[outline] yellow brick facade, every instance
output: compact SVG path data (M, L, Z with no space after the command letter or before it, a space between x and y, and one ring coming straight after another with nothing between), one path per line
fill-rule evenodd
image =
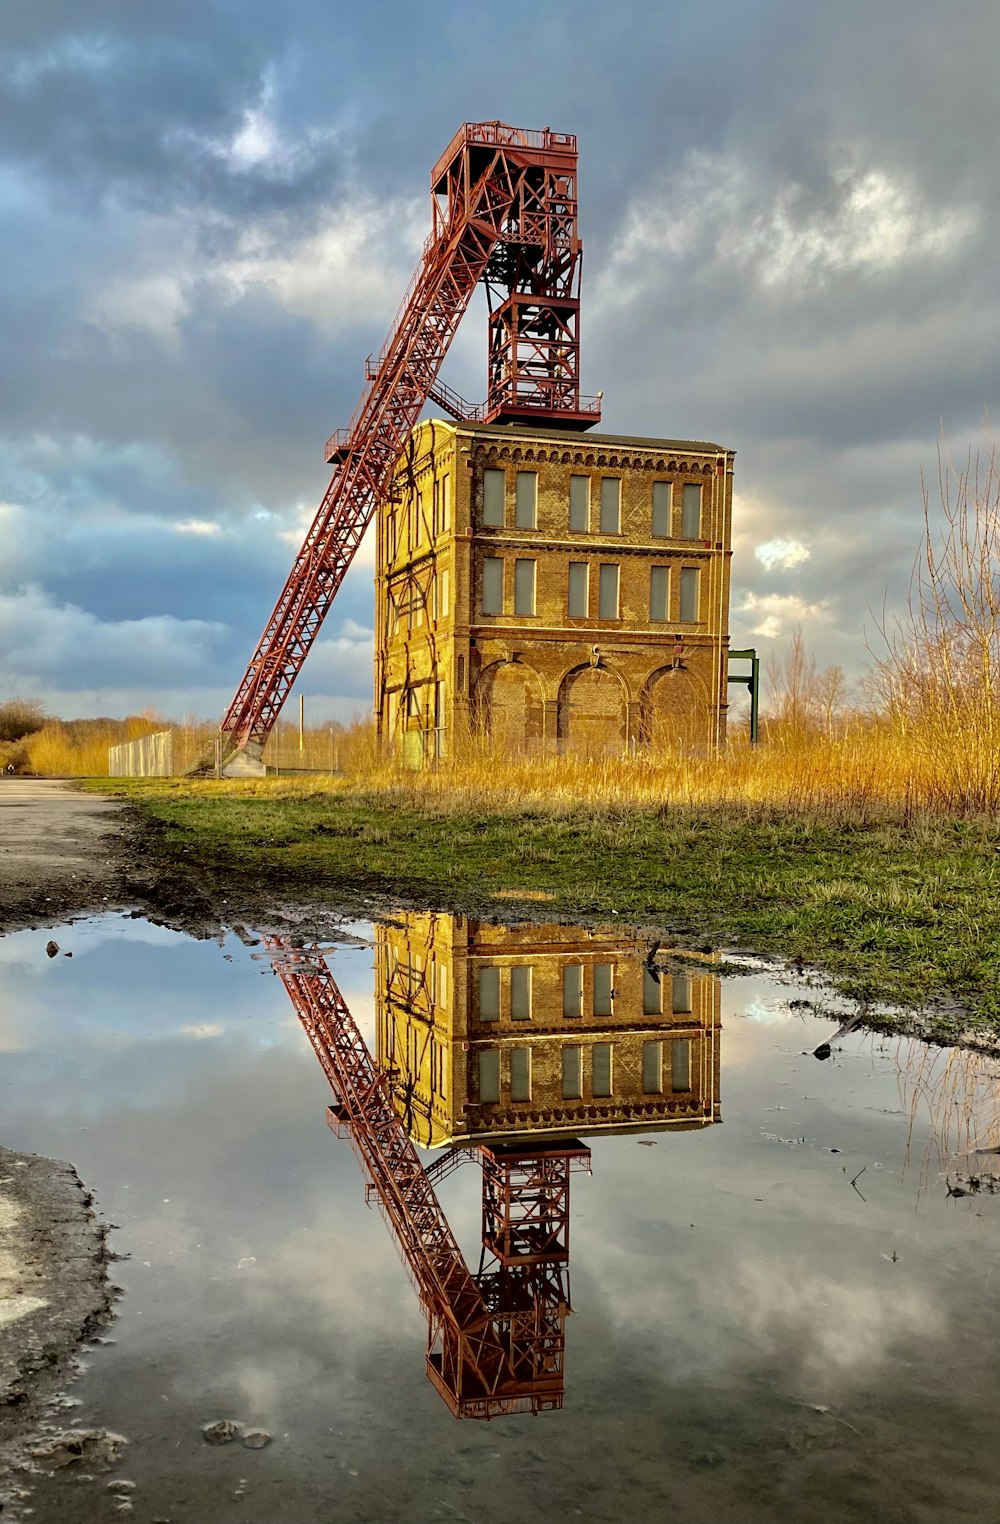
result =
M506 748L623 750L663 740L714 748L725 735L733 453L710 443L570 434L558 431L429 421L414 429L377 518L375 709L380 735L414 765L435 759L480 726Z
M721 981L709 956L654 978L644 941L564 926L502 927L446 915L413 912L376 931L376 1054L380 1068L389 1076L396 1105L417 1144L428 1147L526 1134L705 1126L719 1119L719 1053Z

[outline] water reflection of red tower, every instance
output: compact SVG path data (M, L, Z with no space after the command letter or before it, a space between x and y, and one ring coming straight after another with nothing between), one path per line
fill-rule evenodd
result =
M427 1372L455 1416L480 1418L561 1408L564 1390L565 1321L569 1313L569 1176L574 1167L589 1169L590 1149L567 1137L529 1150L512 1144L483 1145L479 1151L483 1169L483 1247L479 1272L472 1276L435 1193L431 1180L393 1104L389 1079L377 1067L323 957L272 938L265 943L337 1099L327 1116L337 1134L349 1137L368 1183L367 1196L379 1204L428 1319ZM430 1172L439 1178L470 1152L456 1149Z

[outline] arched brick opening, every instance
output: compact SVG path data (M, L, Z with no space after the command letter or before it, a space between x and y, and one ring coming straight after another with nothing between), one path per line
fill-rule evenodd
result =
M540 744L543 732L543 710L540 681L533 668L521 661L496 663L481 672L475 691L475 716L477 725L495 745L514 752L532 749Z
M557 733L560 749L596 753L623 750L627 739L627 708L624 684L618 675L605 666L586 665L572 669L562 680L558 694Z
M709 738L709 714L708 697L703 680L685 667L664 667L653 673L644 687L641 710L641 739L655 749L674 746L687 748L705 745Z

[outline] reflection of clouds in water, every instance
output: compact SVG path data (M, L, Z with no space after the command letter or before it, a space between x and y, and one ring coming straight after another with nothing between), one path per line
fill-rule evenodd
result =
M178 1035L181 1037L196 1040L203 1040L216 1038L223 1035L226 1030L225 1024L219 1022L193 1024L180 1027Z
M770 1025L786 1022L792 1018L792 1014L788 1008L787 1002L778 1000L766 1001L758 997L751 1000L742 1012L743 1018L751 1022Z
M622 1246L597 1255L592 1242L579 1252L582 1270L595 1277L604 1316L610 1316L624 1335L637 1340L667 1382L682 1385L695 1377L743 1385L749 1376L774 1371L782 1389L810 1398L856 1395L881 1380L898 1381L897 1359L907 1359L919 1349L925 1359L932 1342L947 1337L950 1322L931 1293L905 1281L897 1267L887 1265L880 1279L860 1279L853 1254L841 1275L837 1264L821 1271L803 1257L752 1245L736 1260L728 1249L695 1257L693 1237L665 1261L636 1255L625 1232Z

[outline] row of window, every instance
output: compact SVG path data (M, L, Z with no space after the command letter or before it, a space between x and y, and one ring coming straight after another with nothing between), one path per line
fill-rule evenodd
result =
M588 475L570 475L567 505L569 532L588 533L594 529L602 535L622 534L621 477L601 477L595 526L592 502L592 478ZM703 488L701 483L683 483L679 495L675 495L673 481L654 481L651 486L651 536L661 538L702 538L702 506ZM506 472L498 468L484 471L482 521L485 526L506 527L508 513ZM538 477L535 471L517 471L513 507L514 528L532 530L537 529ZM679 496L679 516L675 526L675 496Z
M596 1017L608 1017L614 1015L615 989L615 964L592 964L592 979L585 982L585 964L565 964L562 970L562 1017L575 1019L584 1016L586 983L589 983L590 1014ZM534 991L533 969L529 964L510 967L508 1016L514 1021L532 1020ZM491 965L480 967L478 975L478 1015L481 1022L499 1021L502 1013L501 967ZM643 1015L662 1015L665 981L643 966ZM677 974L670 981L671 1009L674 1014L691 1013L691 981L687 974Z
M666 1041L653 1040L642 1043L642 1093L648 1096L662 1095L666 1087L673 1094L691 1091L691 1039L683 1038ZM582 1099L584 1094L585 1052L590 1058L590 1095L598 1099L614 1097L615 1090L613 1043L595 1043L586 1048L575 1045L563 1047L561 1055L561 1097L568 1100ZM510 1101L529 1103L532 1099L532 1049L525 1046L508 1048ZM478 1055L478 1099L481 1104L498 1104L501 1098L500 1049L481 1049ZM664 1061L666 1047L670 1049L668 1064Z
M450 616L451 610L449 569L445 567L430 577L429 583L423 587L411 581L407 582L396 591L390 590L387 604L390 636L397 634L401 621L407 628L420 628L424 625L425 610L429 610L429 620L436 621Z
M617 563L601 563L597 568L595 614L590 562L569 561L565 593L565 612L568 619L617 620L621 618L621 566ZM649 579L649 620L655 622L677 621L692 623L699 620L700 568L688 566L679 568L679 590L676 615L671 613L671 567L652 566ZM502 616L508 613L505 557L487 556L483 560L480 612L485 616ZM513 616L535 617L537 604L537 561L532 558L516 558L513 563Z
M451 528L451 479L447 475L432 480L425 489L412 499L409 512L401 514L393 503L388 505L382 520L384 529L386 558L391 561L402 548L410 555L424 544L430 544ZM403 527L407 531L405 548L400 542Z

